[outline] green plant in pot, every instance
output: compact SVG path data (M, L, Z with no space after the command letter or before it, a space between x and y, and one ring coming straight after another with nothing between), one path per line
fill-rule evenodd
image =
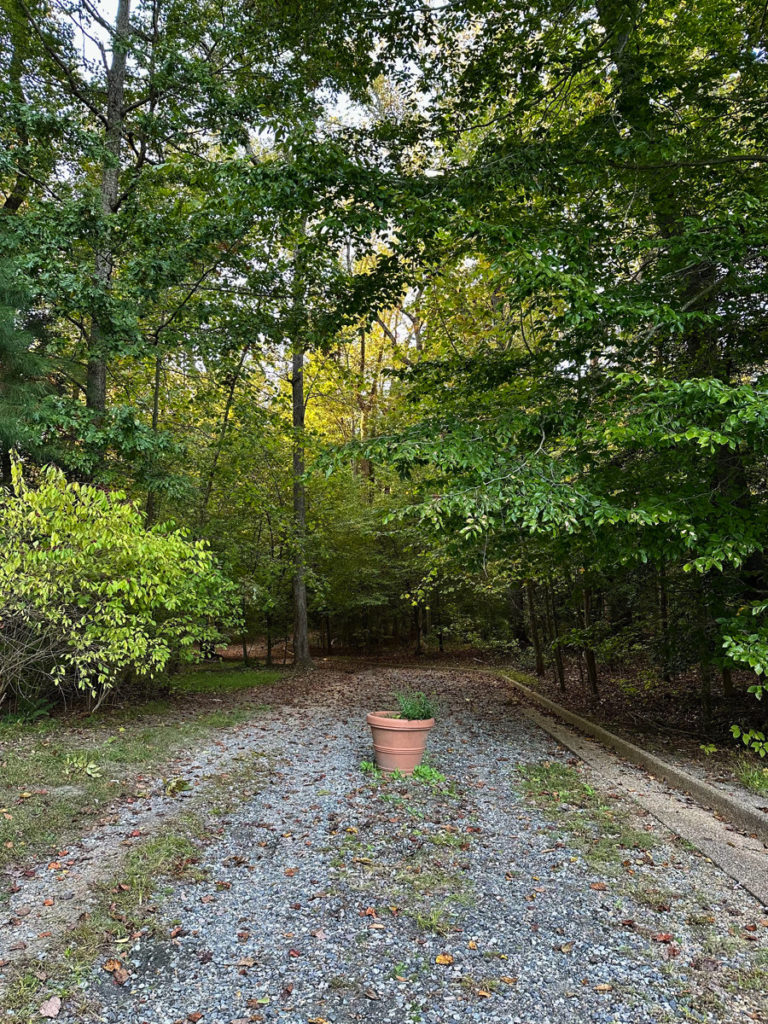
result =
M436 702L421 691L396 693L398 711L377 711L368 714L367 720L372 732L376 762L379 768L385 772L397 771L410 776L421 761L424 754L428 733L435 725Z

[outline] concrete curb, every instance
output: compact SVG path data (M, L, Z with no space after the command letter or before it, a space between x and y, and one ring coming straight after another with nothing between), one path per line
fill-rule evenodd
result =
M601 726L572 712L523 684L506 672L499 672L501 676L537 705L613 750L622 757L644 768L657 778L695 798L699 802L717 811L735 825L748 833L754 833L768 843L768 814L764 815L713 786L664 761L652 754L614 734Z

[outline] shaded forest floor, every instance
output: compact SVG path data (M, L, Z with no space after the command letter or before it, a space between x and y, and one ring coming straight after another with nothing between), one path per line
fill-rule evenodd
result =
M0 938L8 1021L40 1020L40 1006L66 1021L229 1024L279 1020L294 1024L475 1021L479 1024L597 1022L768 1021L768 919L759 904L702 856L625 798L596 784L588 769L517 712L518 702L503 680L478 670L338 664L301 676L288 675L260 685L258 672L210 671L204 689L183 701L193 718L208 699L243 717L193 737L168 761L175 775L145 779L146 790L113 802L110 823L99 824L54 862L34 864L31 879L20 872ZM364 712L390 703L393 691L413 686L438 694L441 715L430 739L430 770L423 779L385 779L365 767L372 756ZM241 682L218 694L217 681L235 675ZM68 917L40 924L60 904ZM29 948L7 955L20 940Z

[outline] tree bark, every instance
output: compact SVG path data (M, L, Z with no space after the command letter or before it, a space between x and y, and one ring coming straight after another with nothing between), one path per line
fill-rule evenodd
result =
M124 122L124 106L131 0L118 0L112 47L112 60L107 76L107 104L104 142L105 154L102 169L100 195L105 235L109 220L116 212L119 194L120 164ZM108 329L102 312L98 311L93 314L90 334L86 386L86 405L100 420L106 411L107 399L107 353ZM109 240L102 239L97 246L94 264L94 279L103 296L109 293L114 266L114 254Z
M152 425L153 434L157 433L159 422L159 401L162 367L162 358L158 352L155 359L153 390ZM157 515L156 504L156 496L151 479L148 483L148 490L145 514L147 526L153 526Z
M562 652L559 643L559 627L553 589L548 581L545 592L545 601L548 597L549 607L549 613L551 620L551 632L553 640L553 651L557 677L560 691L564 693L566 689L564 667Z
M530 630L534 648L535 655L536 673L538 677L543 677L545 673L545 667L540 635L537 615L534 598L534 584L529 580L526 584L526 593L530 626Z
M312 665L309 647L305 557L306 533L306 490L303 478L305 467L304 427L305 421L304 372L304 349L298 346L292 355L292 422L294 433L293 456L293 507L296 535L296 549L293 580L294 618L293 630L294 662L295 668L306 668Z
M587 677L590 689L594 696L599 696L599 691L598 678L595 654L591 647L584 647L584 657L587 673ZM585 588L583 592L583 614L584 628L589 629L592 620L591 613L591 606L592 598L591 591Z

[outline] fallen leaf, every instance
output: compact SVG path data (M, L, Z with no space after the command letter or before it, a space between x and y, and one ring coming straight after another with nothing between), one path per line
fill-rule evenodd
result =
M468 948L472 950L476 950L478 949L478 945L476 941L472 940L470 940L467 945L467 949Z
M102 969L109 973L112 973L122 967L121 961L115 958L110 958L102 965Z
M506 984L513 985L517 983L518 979L517 977L507 976L501 976L500 980Z
M603 891L607 890L608 886L603 882L594 882L590 884L590 889L597 891Z
M490 998L492 994L490 991L482 989L475 989L475 995L481 998Z
M121 967L112 974L112 979L114 984L121 986L127 981L130 975L126 969Z
M365 990L365 995L368 999L376 1001L381 999L381 996L377 993L375 989L371 988Z
M311 935L321 941L324 941L327 937L325 932L321 927L311 932Z
M664 943L669 943L673 941L673 935L670 933L658 933L652 936L653 941Z
M594 986L594 991L601 993L606 993L612 991L612 985L605 983Z
M435 959L435 963L439 965L449 965L453 964L454 960L453 956L449 954L444 953L442 954L438 954Z
M237 964L238 967L253 967L256 961L254 957L244 957L239 960Z
M561 952L566 954L571 952L574 947L574 943L571 941L565 943L558 947L554 947Z
M58 1016L61 1008L61 999L57 996L53 996L41 1004L38 1010L40 1016L46 1018L54 1018Z
M302 956L301 952L294 949L290 949L289 952L289 956L296 958Z
M193 1024L195 1024L203 1018L203 1012L193 1012L188 1014L186 1019Z

